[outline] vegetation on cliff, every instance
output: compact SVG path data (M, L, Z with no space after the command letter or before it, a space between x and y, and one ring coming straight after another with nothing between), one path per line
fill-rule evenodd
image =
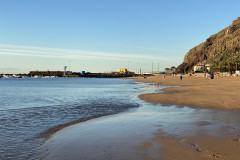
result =
M219 71L224 72L229 71L227 72L232 72L235 70L240 68L240 17L233 21L230 26L215 34L211 36L203 43L193 48L185 55L184 60L182 64L178 66L177 71L183 73L188 73L192 72L193 68L197 63L210 64L211 66L211 70L212 72Z

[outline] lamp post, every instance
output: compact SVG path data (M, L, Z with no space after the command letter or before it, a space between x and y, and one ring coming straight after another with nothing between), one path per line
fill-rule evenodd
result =
M152 75L153 73L153 61L152 63Z

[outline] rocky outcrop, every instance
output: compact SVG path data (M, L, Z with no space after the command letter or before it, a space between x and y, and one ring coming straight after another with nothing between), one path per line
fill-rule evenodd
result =
M217 70L221 71L228 70L231 68L234 69L235 65L235 64L239 63L240 53L240 17L235 20L234 20L230 26L215 34L211 36L203 43L193 48L185 55L183 63L177 67L177 71L182 73L187 72L189 73L192 72L194 66L198 63L207 63L211 65L211 69L213 70Z

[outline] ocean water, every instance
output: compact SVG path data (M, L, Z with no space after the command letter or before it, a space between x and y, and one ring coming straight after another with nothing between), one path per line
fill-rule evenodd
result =
M35 78L27 78L23 79L0 79L0 159L9 160L13 159L18 160L29 159L36 154L37 148L41 146L53 133L66 126L93 118L121 112L125 111L131 108L139 107L139 104L132 100L145 91L146 91L145 86L141 83L135 82L131 79L107 79L85 78L57 78L51 79ZM152 92L158 88L154 87L148 91Z

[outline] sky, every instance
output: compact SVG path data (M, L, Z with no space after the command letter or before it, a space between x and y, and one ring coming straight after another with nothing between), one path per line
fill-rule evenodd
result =
M64 66L68 66L67 69L76 72L84 71L91 72L109 72L114 71L119 68L128 68L130 71L139 72L140 68L142 72L152 72L152 65L154 71L162 71L168 67L177 66L181 64L186 53L192 48L203 42L210 36L220 31L231 24L231 22L240 16L240 12L239 8L240 4L239 0L164 0L0 0L0 73L26 73L37 70L41 71L50 70L63 70Z

